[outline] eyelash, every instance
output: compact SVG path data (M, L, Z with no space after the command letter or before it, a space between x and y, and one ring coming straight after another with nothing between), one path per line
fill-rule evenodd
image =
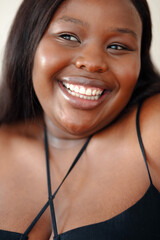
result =
M76 41L80 43L80 41L77 36L73 35L74 34L62 33L64 34L59 34L59 37L68 41L70 41L76 42ZM75 40L72 39L72 41L71 38L74 38Z
M129 50L127 47L119 44L112 44L107 47L107 48L112 50L116 50L120 51L125 50Z

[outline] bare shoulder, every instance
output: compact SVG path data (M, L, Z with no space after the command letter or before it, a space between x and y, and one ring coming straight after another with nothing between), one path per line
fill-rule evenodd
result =
M8 124L4 124L0 126L0 138L4 137L12 138L14 136L20 137L24 136L25 137L37 138L41 131L43 127L43 124L41 120L35 120L35 121L17 122L18 123Z
M43 143L43 126L38 124L30 123L19 123L12 125L4 125L0 127L0 191L1 195L0 200L0 229L7 229L16 232L24 232L46 201L47 191L46 178L45 157ZM37 226L37 230L43 224L45 225L48 232L48 228L50 219L47 213L41 219Z
M155 148L156 146L156 139L158 145L160 144L159 139L160 141L160 94L158 94L148 99L143 103L140 114L140 122L141 132L144 137L145 142L148 143L151 148L153 144Z
M41 124L37 124L28 122L29 123L18 123L10 125L2 125L0 128L0 150L1 154L0 165L4 159L6 163L8 159L13 158L11 159L17 158L19 154L23 153L26 148L27 150L29 146L32 146L40 142L40 139L42 139L43 132L42 129Z
M142 138L144 146L146 153L147 159L150 169L153 181L157 188L160 190L160 94L158 94L148 99L143 103L140 114L140 126Z

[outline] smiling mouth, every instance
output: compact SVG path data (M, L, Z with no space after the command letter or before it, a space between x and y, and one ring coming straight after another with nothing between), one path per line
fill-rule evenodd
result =
M95 87L89 87L82 85L72 84L64 82L62 82L63 86L64 86L68 93L75 97L83 99L88 100L94 101L99 99L103 94L108 92L109 93L112 91L108 90Z

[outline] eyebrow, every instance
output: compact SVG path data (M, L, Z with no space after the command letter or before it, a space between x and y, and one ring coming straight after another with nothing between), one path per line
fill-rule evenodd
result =
M74 18L66 16L64 16L62 17L58 19L57 18L57 22L61 21L74 23L82 26L88 26L88 24L84 22L81 21L81 20Z
M78 19L67 16L62 16L61 18L57 19L57 21L55 22L57 22L61 21L74 23L82 26L88 26L88 24L87 23L82 21ZM117 32L125 34L129 34L131 35L136 39L138 38L137 34L132 30L128 28L111 28L110 31L113 32Z
M134 38L138 39L138 37L136 33L132 30L128 28L111 28L111 31L116 32L118 32L124 34L129 34L133 36Z

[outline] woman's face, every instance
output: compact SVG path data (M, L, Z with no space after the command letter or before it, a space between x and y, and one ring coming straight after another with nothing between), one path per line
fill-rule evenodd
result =
M99 130L111 122L123 109L128 102L130 98L138 78L140 70L140 57L141 45L142 23L139 15L132 3L128 0L66 0L56 12L45 34L40 42L35 55L33 71L33 83L36 94L44 111L46 121L50 123L55 131L55 135L69 136L80 137L87 136Z

